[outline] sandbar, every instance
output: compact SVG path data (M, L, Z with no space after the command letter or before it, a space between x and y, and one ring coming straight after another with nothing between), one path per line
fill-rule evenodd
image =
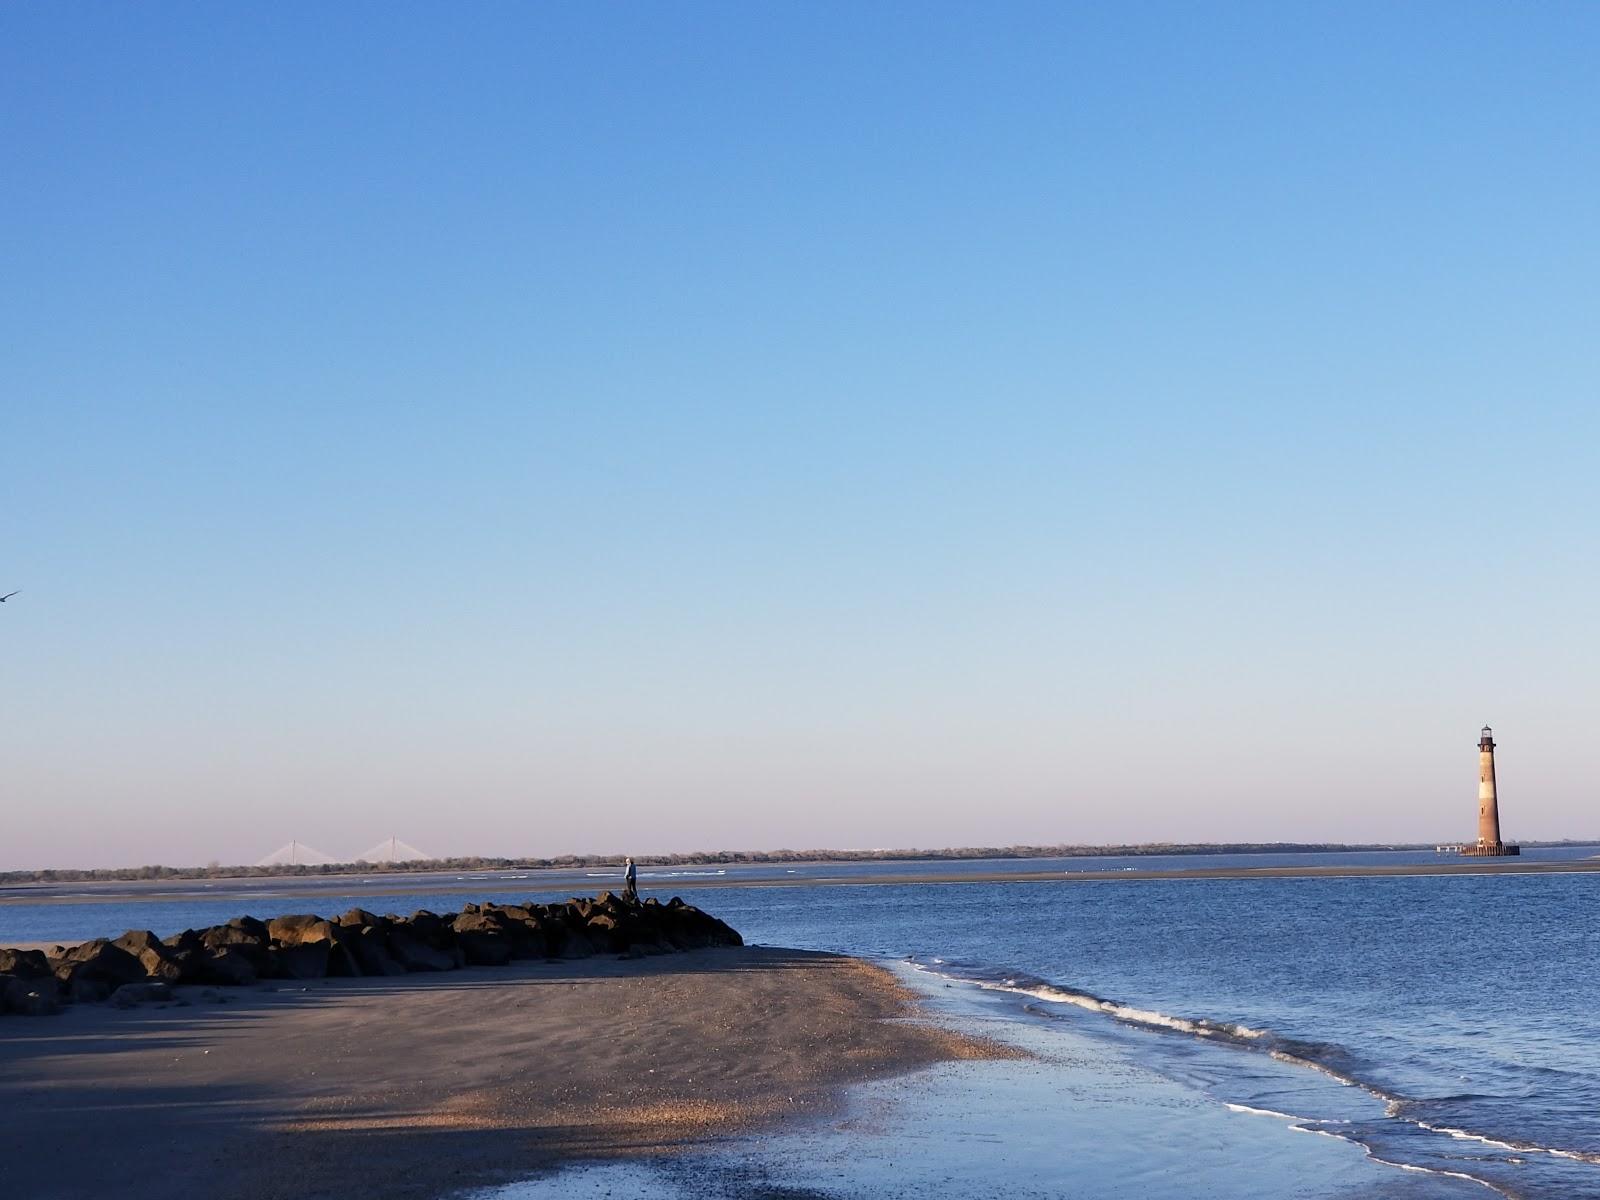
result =
M920 1019L913 996L888 971L863 961L828 954L747 946L633 960L522 963L436 975L289 983L210 993L180 988L187 1005L130 1010L78 1005L59 1017L0 1020L0 1154L9 1196L64 1200L115 1195L130 1200L186 1195L254 1200L368 1196L423 1200L552 1170L570 1161L623 1155L660 1156L789 1118L831 1111L843 1088L941 1062L1016 1053Z

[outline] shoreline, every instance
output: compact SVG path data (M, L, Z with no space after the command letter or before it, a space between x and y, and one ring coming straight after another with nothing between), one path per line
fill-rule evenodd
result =
M732 856L673 860L653 855L634 856L636 864L649 870L691 874L729 868L772 868L844 866L892 866L911 863L1028 862L1065 859L1148 858L1426 852L1443 844L1459 845L1453 838L1440 841L1389 843L1301 843L1297 842L1155 843L1045 847L981 847L873 852L821 851L814 857L774 857L788 852L729 852ZM470 873L534 873L621 872L624 855L585 856L582 861L513 862L456 859L418 860L413 871L385 863L329 863L330 869L257 874L261 867L236 866L218 869L216 873L197 867L155 867L157 871L173 873L145 877L126 873L136 868L11 868L0 871L0 890L66 885L264 883L370 876L374 873L395 876ZM1599 837L1591 839L1522 840L1516 844L1531 850L1600 846Z
M1357 1140L1343 1136L1313 1137L1310 1119L1232 1105L1206 1091L1186 1071L1171 1072L1142 1039L1117 1037L1113 1022L1076 1010L1052 1016L1033 999L930 973L907 961L884 964L914 993L923 1016L1017 1050L1008 1060L934 1062L912 1074L855 1083L840 1109L749 1134L736 1133L669 1154L570 1162L560 1170L487 1191L472 1200L609 1200L645 1195L666 1200L923 1200L927 1197L1135 1197L1170 1200L1225 1196L1232 1200L1352 1200L1474 1200L1483 1193L1481 1181L1378 1160ZM1286 1080L1343 1093L1343 1085L1273 1059L1264 1068ZM1196 1053L1238 1054L1233 1048L1197 1044Z
M79 1005L51 1019L9 1019L0 1035L0 1103L9 1114L0 1141L9 1184L36 1200L69 1200L111 1194L142 1200L187 1193L255 1200L372 1194L423 1200L536 1175L580 1159L667 1155L786 1119L831 1112L848 1086L901 1075L940 1062L1010 1055L1010 1051L923 1021L913 993L881 966L837 955L766 948L721 948L648 959L521 963L434 975L283 983L206 997L203 989L179 989L186 1004L119 1010Z
M1126 868L1111 870L928 871L924 873L743 879L725 877L672 879L670 888L647 888L655 892L724 889L1014 883L1096 883L1159 880L1264 879L1573 874L1600 872L1600 858L1568 860L1508 859L1504 862L1466 857L1460 861L1402 864L1297 865L1268 867ZM173 896L212 898L205 889L175 881L151 884L148 890L105 884L28 885L15 889L0 889L0 907L91 904L172 900ZM419 879L407 885L400 878L376 887L359 877L340 877L312 884L297 882L293 888L252 888L251 899L291 895L304 898L361 896L374 897L460 893L462 880ZM518 891L563 892L567 887L537 888L538 881L522 875L515 879ZM56 896L39 890L46 886L102 889ZM470 880L480 892L497 881L492 875ZM214 893L217 898L230 894L220 890Z

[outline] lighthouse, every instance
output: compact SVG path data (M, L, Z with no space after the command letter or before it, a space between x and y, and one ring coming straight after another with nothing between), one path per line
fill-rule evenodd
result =
M1520 846L1506 844L1501 840L1494 755L1495 747L1491 728L1485 725L1480 732L1479 751L1479 779L1478 834L1476 843L1462 848L1461 854L1477 857L1494 857L1520 855Z

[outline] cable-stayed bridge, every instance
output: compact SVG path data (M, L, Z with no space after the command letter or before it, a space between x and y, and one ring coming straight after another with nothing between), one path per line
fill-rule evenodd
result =
M434 856L392 836L356 857L354 861L376 864L421 861L431 860Z
M259 860L255 865L259 867L278 866L314 866L363 863L375 865L432 860L434 856L394 836L390 836L359 855L340 857L328 854L297 840L293 840Z
M259 860L256 866L307 865L330 865L341 861L334 857L298 841L294 840Z

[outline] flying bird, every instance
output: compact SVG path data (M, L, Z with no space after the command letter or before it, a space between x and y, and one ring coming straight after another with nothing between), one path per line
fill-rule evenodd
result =
M0 603L2 603L19 593L20 589L0 597Z

